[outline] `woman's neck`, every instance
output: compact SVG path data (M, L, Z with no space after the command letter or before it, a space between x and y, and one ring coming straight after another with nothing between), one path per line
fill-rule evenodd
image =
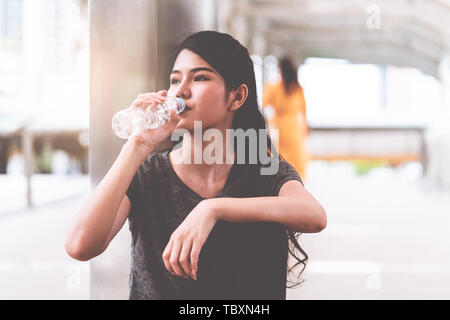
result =
M183 138L182 147L172 151L172 162L183 171L188 170L189 173L202 178L209 182L219 181L225 179L228 175L234 162L235 156L234 149L229 138L228 140L226 134L226 129L218 129L216 128L203 131L185 132Z

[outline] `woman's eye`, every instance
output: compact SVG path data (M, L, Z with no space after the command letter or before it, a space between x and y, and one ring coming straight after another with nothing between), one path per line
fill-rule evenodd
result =
M194 76L194 81L203 81L210 80L207 77L203 76L196 76L195 78ZM180 82L178 79L171 79L170 82L170 84L176 84Z
M197 76L193 79L196 81L201 80L199 81L207 80L209 79L203 76Z

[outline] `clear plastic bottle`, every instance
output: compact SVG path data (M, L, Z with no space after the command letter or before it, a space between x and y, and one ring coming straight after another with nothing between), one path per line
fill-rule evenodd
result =
M151 104L144 110L135 106L131 106L126 109L120 111L115 114L112 119L112 130L117 136L123 139L127 139L131 136L134 136L148 129L155 129L165 124L170 118L170 110L174 109L177 114L181 113L185 107L184 101L180 98L166 96L165 101L157 105Z

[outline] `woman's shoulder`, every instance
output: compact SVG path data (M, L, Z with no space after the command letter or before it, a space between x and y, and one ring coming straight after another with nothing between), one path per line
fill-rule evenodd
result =
M144 172L153 171L166 171L169 169L168 164L168 156L170 149L165 149L167 150L158 151L151 153L144 161L141 165L139 169L140 170Z
M270 174L268 175L273 175L282 174L286 172L292 171L296 172L294 168L289 162L282 158L274 156L270 156L272 157L268 157L264 163L260 163L259 166L260 169L265 168L267 169L272 167L273 168L277 170L273 171L274 174Z
M300 177L298 173L292 165L287 161L281 158L277 157L270 157L270 161L266 163L260 165L260 171L261 181L263 185L265 192L270 195L276 196L284 183L290 180L295 180L300 181L303 185L303 182Z
M139 190L146 190L156 183L157 185L165 177L167 177L169 168L168 169L166 158L167 160L167 151L165 150L151 153L143 162L138 169L134 176L129 188Z

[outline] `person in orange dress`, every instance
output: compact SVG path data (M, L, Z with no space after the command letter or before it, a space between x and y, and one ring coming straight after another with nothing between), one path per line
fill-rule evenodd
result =
M289 58L285 57L279 61L279 69L283 80L274 84L268 84L264 86L263 95L263 110L267 120L270 129L278 129L278 137L279 141L278 150L282 157L294 167L305 182L307 178L306 171L308 162L310 157L307 146L307 137L310 130L306 120L306 107L303 89L297 80L297 71ZM273 139L275 144L277 139Z

